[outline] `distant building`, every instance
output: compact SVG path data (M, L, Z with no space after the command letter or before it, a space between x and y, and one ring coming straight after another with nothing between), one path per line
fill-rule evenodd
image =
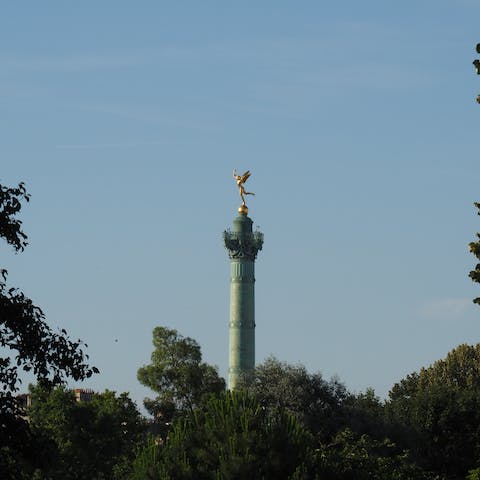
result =
M75 398L77 402L89 402L93 400L94 392L92 389L88 389L78 388L73 390L74 394L75 394Z
M20 394L16 396L17 401L20 406L23 410L31 406L31 395L28 393L24 394Z
M92 401L95 393L92 389L77 388L70 391L74 392L76 402L88 402ZM26 409L32 405L32 398L30 393L23 393L25 394L20 394L16 396L17 401L22 409Z

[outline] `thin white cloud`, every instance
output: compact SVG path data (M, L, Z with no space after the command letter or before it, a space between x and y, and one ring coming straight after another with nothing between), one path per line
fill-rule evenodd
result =
M457 320L463 317L471 306L472 304L472 299L468 298L445 298L441 299L435 299L427 301L420 306L418 310L419 315L425 318L443 320Z
M182 112L178 111L160 111L158 108L134 105L125 105L115 104L105 105L71 104L72 107L83 111L94 112L125 118L132 120L155 124L160 126L213 132L219 130L219 125L210 122L200 114L193 115L191 112L187 111Z
M160 145L164 143L160 141L145 141L143 142L121 143L88 143L66 144L60 144L55 146L56 149L74 150L93 149L105 149L128 148L134 148L146 145Z
M144 58L135 54L87 55L89 54L75 55L67 57L54 57L34 58L2 54L0 60L2 70L19 70L36 71L40 70L57 71L74 71L126 68L134 67L145 62Z
M208 49L204 51L199 47L191 49L180 48L175 46L166 45L155 49L144 49L125 51L99 52L83 52L73 53L67 56L49 56L37 57L7 52L0 52L0 71L53 71L72 72L94 70L102 70L128 68L133 68L138 66L181 61L187 63L193 59L216 51L216 49Z
M86 144L62 144L54 146L57 149L70 149L74 150L81 149L98 149L119 148L130 148L138 145L131 143L104 143L90 144L84 143Z

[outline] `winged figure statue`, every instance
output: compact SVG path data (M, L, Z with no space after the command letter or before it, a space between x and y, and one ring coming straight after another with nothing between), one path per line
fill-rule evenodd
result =
M239 175L236 173L236 169L234 169L233 172L233 177L235 178L237 185L239 189L239 193L242 200L242 205L245 206L245 200L244 196L247 195L256 195L252 192L247 192L244 188L243 184L247 181L251 174L250 171L246 171L243 175Z

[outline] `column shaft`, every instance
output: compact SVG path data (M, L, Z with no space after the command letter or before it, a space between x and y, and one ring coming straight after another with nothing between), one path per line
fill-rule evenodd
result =
M231 259L231 266L230 289L230 343L229 374L229 388L233 390L239 386L243 381L248 380L248 375L252 372L255 365L255 311L254 288L255 281L254 272L254 261L246 259Z

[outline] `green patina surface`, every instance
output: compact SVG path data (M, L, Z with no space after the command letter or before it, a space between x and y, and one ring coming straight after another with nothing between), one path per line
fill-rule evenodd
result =
M230 336L229 363L229 390L234 390L242 383L247 380L255 365L255 300L254 289L255 279L254 268L256 255L263 245L263 235L258 231L252 232L252 221L247 215L240 215L233 221L233 230L224 232L224 240L231 262L230 287L230 321L229 328Z

